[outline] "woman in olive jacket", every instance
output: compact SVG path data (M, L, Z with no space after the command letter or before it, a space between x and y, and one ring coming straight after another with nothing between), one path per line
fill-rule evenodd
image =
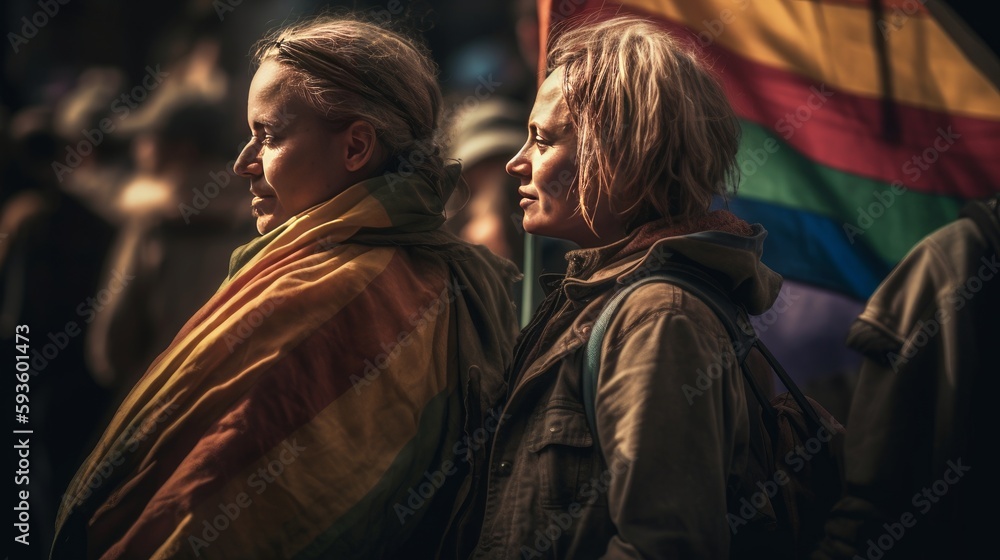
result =
M722 323L705 303L676 286L660 282L645 284L625 299L604 336L596 396L597 439L588 428L581 392L583 355L591 326L610 297L624 286L678 260L704 269L753 315L766 311L777 298L782 278L759 261L766 232L724 211L710 211L710 203L732 185L740 128L720 86L697 58L665 31L643 20L622 17L569 30L557 38L549 52L548 77L540 87L528 125L528 141L508 164L508 172L519 179L524 229L530 233L570 240L582 248L568 253L568 275L543 281L547 295L529 326L521 333L508 376L508 396L492 438L490 460L479 482L480 505L470 525L480 528L463 555L478 558L727 558L734 529L727 521L727 488L738 485L748 462L748 405L732 344Z

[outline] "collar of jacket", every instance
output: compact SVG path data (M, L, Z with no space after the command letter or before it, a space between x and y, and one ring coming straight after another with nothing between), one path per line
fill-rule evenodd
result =
M516 350L515 375L511 378L509 400L530 385L554 364L586 343L595 315L586 311L590 305L599 313L600 299L621 286L653 273L677 256L693 261L713 272L730 292L735 301L744 305L751 314L760 314L769 309L779 294L782 278L760 262L766 232L759 224L746 225L746 235L729 231L710 230L671 235L676 229L646 229L646 240L637 244L635 233L622 240L603 247L573 251L567 254L569 265L567 275L544 275L540 280L549 294L536 312L536 319L522 333L521 344L536 346L542 342L530 333L543 333L554 316L573 316L560 330L558 337L544 342L546 348L537 352L526 347ZM569 308L563 308L562 297L570 302Z
M645 230L648 241L636 246L637 231L622 240L603 247L573 251L566 255L569 263L567 275L545 275L540 279L547 294L561 287L569 301L585 301L618 285L623 285L656 272L677 255L694 262L718 274L727 290L753 314L763 313L772 305L779 292L782 278L760 262L766 230L757 223L739 232L712 230L670 236L671 230L661 229L662 237ZM744 230L750 235L741 235Z

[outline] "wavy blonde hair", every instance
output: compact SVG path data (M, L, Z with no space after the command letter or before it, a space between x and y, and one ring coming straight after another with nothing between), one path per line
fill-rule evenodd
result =
M575 27L558 35L548 51L547 72L565 66L563 93L578 135L577 159L579 200L583 215L591 230L599 199L609 200L611 211L621 219L627 230L662 217L673 223L691 220L707 213L713 198L735 188L738 177L735 159L740 139L740 126L721 86L706 64L672 35L650 22L630 15Z
M374 127L378 139L387 150L385 171L404 173L419 172L435 186L445 175L439 134L442 105L442 96L437 80L437 68L423 45L416 40L353 16L321 16L282 28L267 35L255 45L253 60L256 66L267 60L274 60L293 69L294 80L282 87L293 88L310 107L336 127L345 127L357 120L364 120Z

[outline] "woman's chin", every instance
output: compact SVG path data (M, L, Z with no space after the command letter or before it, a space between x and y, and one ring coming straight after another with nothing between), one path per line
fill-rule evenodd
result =
M540 220L523 219L522 226L526 233L537 236L541 236L558 239L569 240L566 236L565 228L553 227L553 223Z
M280 223L274 215L269 214L267 215L258 216L256 220L256 226L258 231L261 235L265 235L276 228Z
M544 227L544 224L539 224L538 221L525 216L522 220L522 227L525 232L532 235L547 235L546 232L549 228Z

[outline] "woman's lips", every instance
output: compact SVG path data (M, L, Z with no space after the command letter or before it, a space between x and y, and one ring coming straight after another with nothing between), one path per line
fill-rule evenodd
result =
M276 197L270 196L255 196L251 202L252 212L254 216L259 216L273 213L277 203Z
M525 208L534 202L537 202L537 196L534 196L532 192L528 189L522 186L518 190L518 194L522 197L519 203L521 208Z

